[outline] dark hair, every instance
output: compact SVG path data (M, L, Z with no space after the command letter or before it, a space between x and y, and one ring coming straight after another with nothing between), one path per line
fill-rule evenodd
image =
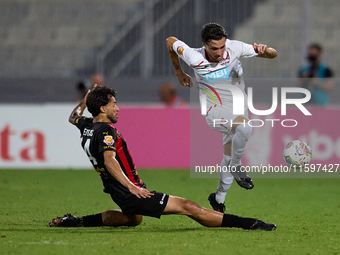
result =
M320 52L321 54L322 50L322 46L320 44L316 43L312 43L311 45L310 43L309 49L314 48L318 50L318 52Z
M92 115L94 117L98 116L100 113L100 107L108 104L112 96L115 97L117 92L113 89L109 87L105 86L101 86L94 88L88 95L86 100L86 104L88 108L88 110Z
M216 23L207 23L207 24L203 26L201 33L202 42L208 43L211 40L221 40L224 36L227 40L227 34L224 28L220 25Z

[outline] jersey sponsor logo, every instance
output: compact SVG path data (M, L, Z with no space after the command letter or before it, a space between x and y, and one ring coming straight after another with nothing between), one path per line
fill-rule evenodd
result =
M105 150L112 149L116 150L116 147L114 146L108 145L110 146L103 146L104 151Z
M178 54L183 55L184 51L185 50L183 46L178 46L177 49Z
M228 78L232 77L230 75L229 69L227 67L223 69L222 69L209 73L203 75L203 76L206 81L210 81L214 79L221 79Z
M163 195L160 202L158 203L162 205L164 203L164 199L166 195L167 194L163 194Z
M106 137L105 135L103 142L108 145L111 146L114 144L114 141L112 136L107 135Z
M85 128L83 132L83 136L93 136L93 134L94 130L90 130Z

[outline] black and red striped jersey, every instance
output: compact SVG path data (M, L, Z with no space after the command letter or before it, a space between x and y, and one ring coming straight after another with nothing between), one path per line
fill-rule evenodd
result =
M103 122L94 123L92 118L80 117L76 119L75 124L81 132L81 145L95 169L102 179L105 188L104 192L110 193L119 191L125 193L130 191L114 178L109 172L105 166L103 152L107 150L111 150L117 152L115 157L124 173L131 182L137 186L145 188L146 186L139 177L134 163L124 138L112 124Z

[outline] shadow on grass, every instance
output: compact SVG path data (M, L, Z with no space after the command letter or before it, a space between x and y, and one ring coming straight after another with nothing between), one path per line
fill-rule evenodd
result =
M193 231L197 232L206 231L217 231L221 230L226 231L245 231L240 229L212 228L208 228L197 226L199 227L187 228L162 228L144 227L146 226L138 227L94 227L86 228L82 227L78 228L69 228L65 227L61 228L53 227L36 227L28 228L21 224L22 228L0 228L0 232L22 232L43 233L41 232L50 233L59 233L64 234L66 233L79 234L79 233L84 234L110 233L158 233L156 232L169 233L191 232Z

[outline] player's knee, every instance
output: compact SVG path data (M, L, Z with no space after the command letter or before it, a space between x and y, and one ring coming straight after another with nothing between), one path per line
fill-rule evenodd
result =
M247 124L243 125L244 124L240 124L235 130L235 134L237 134L242 137L246 140L248 140L250 137L252 131L252 127Z
M124 214L123 214L121 210L109 210L102 213L102 221L104 226L118 227L121 226L129 226L131 227L139 225L142 221L143 219L142 215L138 215L128 216Z
M182 202L182 206L185 213L183 213L189 216L192 216L198 213L198 212L201 208L198 204L192 201L184 199Z
M127 225L131 227L137 226L142 223L143 219L143 216L141 215L136 215L132 216L129 220L129 221Z

